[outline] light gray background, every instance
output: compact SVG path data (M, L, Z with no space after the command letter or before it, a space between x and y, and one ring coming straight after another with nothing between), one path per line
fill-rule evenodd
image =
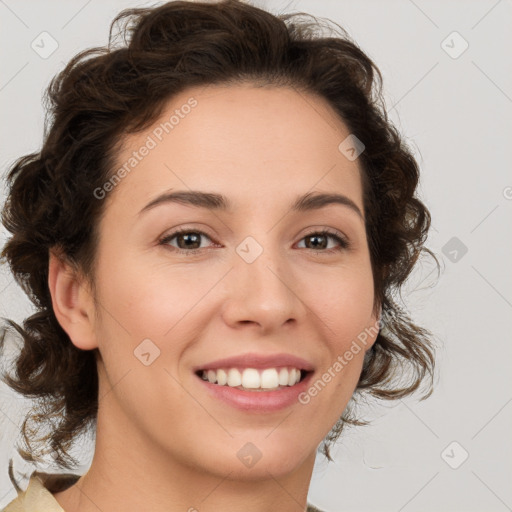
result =
M384 86L391 119L406 136L422 166L421 195L433 215L433 228L427 244L443 263L443 272L437 283L431 265L420 266L411 279L406 296L412 317L433 331L438 340L438 378L434 394L422 403L414 397L361 410L375 420L373 426L348 430L334 451L336 462L329 464L319 455L308 500L327 511L512 511L512 450L510 440L512 417L512 348L510 331L512 312L512 174L511 170L512 100L512 1L415 1L254 0L254 4L276 12L300 10L332 19L341 24L378 65L384 76ZM0 142L0 174L20 155L40 149L43 125L41 96L51 77L79 50L107 43L109 23L122 8L152 4L133 0L28 1L0 0ZM0 507L5 506L16 494L7 476L7 462L27 404L3 386L0 390ZM5 266L0 268L0 315L21 322L32 309ZM44 60L30 46L43 30L49 32L60 46L51 56ZM89 467L92 444L81 446L83 472ZM15 457L17 472L34 470ZM453 58L466 40L470 47L457 58ZM470 456L456 469L466 454ZM7 233L1 230L2 243Z

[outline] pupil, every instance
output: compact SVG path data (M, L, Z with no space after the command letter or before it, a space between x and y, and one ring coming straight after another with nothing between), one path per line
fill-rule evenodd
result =
M191 244L195 244L199 243L200 246L200 243L199 236L196 234L184 234L186 235L182 235L178 240L183 239L186 241L184 245L184 247L189 248L191 247ZM180 244L180 247L183 248L183 244Z
M315 246L313 247L318 247L319 245L323 248L325 248L325 238L323 235L319 236L315 235L316 236L310 236L309 239L312 240L317 240L320 238L324 240L324 243L318 244L316 241L313 245Z

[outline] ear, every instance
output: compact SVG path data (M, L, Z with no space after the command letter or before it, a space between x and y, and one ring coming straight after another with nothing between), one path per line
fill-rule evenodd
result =
M75 269L57 252L50 249L49 261L48 283L51 295L53 309L58 322L76 347L85 350L91 350L98 347L96 339L94 326L95 312L95 303L91 292L84 279L80 278Z

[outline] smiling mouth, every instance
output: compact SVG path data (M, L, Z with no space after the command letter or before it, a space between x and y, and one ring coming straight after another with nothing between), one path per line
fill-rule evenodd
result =
M274 391L289 388L294 386L303 380L308 374L313 372L292 367L279 367L277 368L256 369L254 368L242 368L205 369L196 371L196 375L203 380L215 385L228 387L246 391L257 392Z

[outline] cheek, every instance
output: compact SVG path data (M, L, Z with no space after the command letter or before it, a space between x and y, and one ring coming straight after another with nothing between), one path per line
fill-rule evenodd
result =
M209 299L213 294L208 295L219 280L218 273L207 270L200 274L190 266L185 269L171 269L158 266L138 265L136 261L126 258L117 261L115 266L105 265L98 281L101 285L99 292L101 299L101 305L99 309L101 320L96 332L98 343L106 365L111 371L110 379L115 381L123 376L127 370L140 370L141 362L137 357L149 352L151 363L146 369L152 375L159 371L169 379L163 368L168 369L174 373L178 372L183 353L201 336L208 322L218 305Z
M355 390L361 374L365 353L377 335L372 315L373 303L373 282L370 268L368 271L358 272L354 271L342 277L338 275L336 279L326 280L322 290L316 288L317 300L308 300L318 319L317 326L326 348L318 373L308 388L299 398L300 403L309 408L309 416L314 425L326 435L342 414ZM309 299L313 299L312 291Z
M335 274L317 281L318 285L323 282L323 286L310 287L308 301L318 320L317 325L327 349L322 364L320 379L322 382L316 387L320 390L324 384L330 389L330 393L323 394L326 400L330 400L334 395L337 403L342 404L348 401L359 380L366 350L370 347L379 332L373 317L373 281L370 264L356 268L352 267L339 270Z
M325 273L321 276L317 274L316 279L304 280L303 290L307 293L308 304L314 311L324 326L327 338L340 349L353 337L370 325L373 306L374 295L371 268L368 264L367 266L341 268L331 273Z
M117 261L115 266L104 266L101 278L101 293L105 307L120 324L134 337L139 336L161 338L176 325L198 304L215 282L214 276L200 278L190 271L173 270L171 279L169 269L153 268L140 264L136 259L125 259Z
M105 255L97 273L100 322L97 328L98 341L106 372L105 378L112 386L116 385L116 396L139 422L143 422L145 416L154 418L154 411L159 411L159 417L172 421L161 410L161 400L184 408L190 400L183 388L170 374L177 377L176 366L183 351L194 334L191 329L188 315L213 284L199 280L191 287L191 276L182 272L175 272L171 283L162 277L166 273L161 269L151 269L147 266L138 265L135 259L119 258L113 266ZM150 354L145 360L143 354Z

